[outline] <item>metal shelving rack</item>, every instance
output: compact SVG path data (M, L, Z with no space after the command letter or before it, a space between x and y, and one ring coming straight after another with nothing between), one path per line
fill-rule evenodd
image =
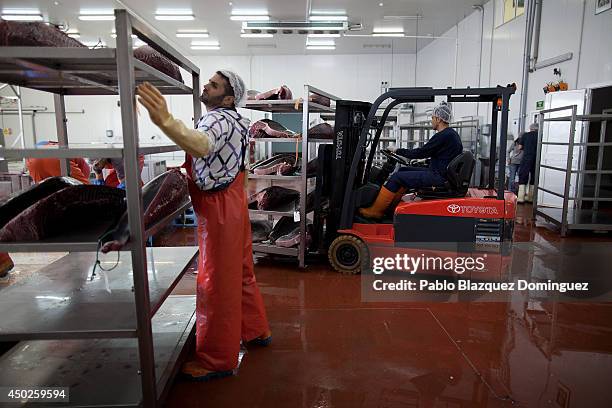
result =
M24 244L0 244L0 251L67 251L71 253L26 279L3 289L0 298L6 309L14 309L17 313L4 313L0 319L0 340L22 340L19 344L0 358L0 370L6 386L71 386L69 406L160 406L167 393L195 322L195 297L168 296L198 252L196 247L146 249L146 238L174 218L184 207L145 231L143 221L143 206L138 174L138 155L178 151L178 146L139 146L135 99L136 82L150 81L165 94L192 94L195 120L202 114L199 96L199 69L158 36L141 20L124 10L115 10L116 49L101 49L40 47L0 47L0 82L54 93L54 98L59 147L40 149L0 149L0 157L15 158L37 157L60 158L61 170L65 176L69 158L83 156L125 158L128 221L131 233L129 246L124 254L131 256L131 262L120 261L115 270L92 276L90 272L95 261L96 241L91 237L76 237L75 242L35 242ZM68 144L64 95L118 95L120 99L124 145L82 145ZM132 33L187 71L192 76L192 88L133 58L132 48Z
M265 176L249 175L249 179L258 179L269 180L271 184L275 181L281 181L292 182L299 186L300 197L299 202L299 209L293 209L286 211L272 211L248 210L253 215L264 215L270 218L285 216L295 216L299 213L300 231L300 242L298 247L287 248L261 243L253 243L253 251L257 252L297 257L300 268L305 268L307 215L306 208L306 198L308 191L307 164L312 152L317 152L317 144L326 143L333 143L333 140L308 138L309 114L323 114L336 112L333 103L340 98L307 84L303 87L304 97L296 100L278 100L268 101L248 100L243 108L272 113L302 113L302 132L300 138L257 138L252 140L259 143L279 142L294 143L301 143L301 174L297 176L281 176L271 175ZM315 94L329 98L332 106L327 106L309 101L310 94Z
M612 174L612 170L603 170L604 149L612 146L612 142L605 142L607 122L612 120L612 113L581 115L577 115L578 105L571 105L552 109L543 110L539 112L539 124L533 209L533 217L540 215L545 219L561 227L561 236L565 237L570 230L577 230L608 231L612 230L612 212L599 210L599 202L612 202L612 198L600 196L602 174ZM566 163L564 167L541 164L542 147L546 145L567 146L568 151ZM543 139L545 122L570 122L569 137L568 142L551 142ZM575 141L576 125L580 122L601 122L600 138L598 142L588 142L581 140ZM557 191L539 186L541 168L565 173L563 191ZM595 175L596 179L593 196L589 197L583 196L582 189L578 189L571 195L572 176L580 177L588 174ZM578 157L578 169L574 165L575 148L584 149L588 147L596 147L598 151L598 157L596 169L585 169L585 162ZM562 208L538 206L538 197L541 192L562 198ZM570 116L562 116L550 117L550 113L571 110ZM582 202L592 202L593 206L589 209L582 209ZM570 209L570 200L574 203Z

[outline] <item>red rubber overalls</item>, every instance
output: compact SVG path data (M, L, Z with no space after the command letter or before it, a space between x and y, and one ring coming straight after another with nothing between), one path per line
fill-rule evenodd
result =
M262 298L254 274L250 222L248 213L246 192L244 186L244 171L240 172L232 183L223 190L211 192L201 190L191 178L192 172L192 159L188 154L185 165L189 180L189 191L198 222L198 241L200 251L198 269L196 302L196 356L206 369L214 371L222 371L231 370L237 367L241 339L246 342L265 334L269 328Z

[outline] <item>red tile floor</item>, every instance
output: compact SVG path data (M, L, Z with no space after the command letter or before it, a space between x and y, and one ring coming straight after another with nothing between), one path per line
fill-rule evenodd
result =
M265 301L273 335L273 343L269 348L250 349L243 359L237 376L205 383L193 383L177 379L167 399L167 407L327 407L386 407L612 407L612 303L531 303L513 295L506 302L486 303L361 303L360 277L335 274L324 262L301 270L292 264L260 260L256 267L256 275ZM531 207L520 208L515 234L515 241L560 242L559 234L547 225L535 226L526 216ZM195 243L195 228L185 232L168 234L166 240L176 245ZM568 238L568 242L612 242L610 235L579 234ZM189 273L177 288L177 293L194 293L195 275Z

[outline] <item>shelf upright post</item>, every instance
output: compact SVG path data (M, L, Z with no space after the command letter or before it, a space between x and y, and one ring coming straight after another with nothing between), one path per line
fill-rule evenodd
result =
M200 97L200 77L199 73L192 72L192 84L193 98L194 120L194 127L196 126L199 120L202 115L202 111Z
M541 163L542 149L543 144L544 118L544 113L538 113L538 134L536 156L536 162L534 180L534 190L532 200L533 200L532 219L535 220L537 215L538 209L539 184Z
M595 215L599 209L599 202L601 186L602 173L603 169L604 151L607 123L607 120L602 120L600 123L600 136L598 148L598 157L596 170L597 170L595 186L593 208L593 218ZM603 111L604 115L607 111ZM588 138L584 140L588 141Z
M304 97L302 105L302 126L301 179L301 191L299 200L300 204L299 212L300 216L300 239L298 257L300 269L305 267L306 240L306 228L307 222L306 217L307 213L306 208L306 197L308 192L307 179L308 145L309 108L309 85L305 84L304 87Z
M58 143L60 147L67 147L68 143L67 128L67 123L64 94L54 94L54 107L55 111L57 135L58 139ZM60 159L60 172L61 176L69 176L69 159Z
M569 138L568 153L567 159L565 180L562 215L561 232L561 236L564 237L567 235L568 227L568 215L569 197L569 193L572 175L573 154L574 146L575 129L576 125L577 105L571 105L572 112L571 117Z
M142 385L142 404L146 407L153 407L157 405L156 382L148 282L146 252L146 242L143 223L143 205L142 201L138 162L138 149L139 145L137 119L135 112L135 80L132 45L132 24L126 10L115 10L116 40L117 70L121 109L124 152L124 163L126 174L126 190L128 206L128 218L130 231L131 251L137 321L138 342L140 370Z

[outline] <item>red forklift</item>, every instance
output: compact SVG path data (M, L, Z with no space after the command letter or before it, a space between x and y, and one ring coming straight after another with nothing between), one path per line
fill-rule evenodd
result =
M371 252L374 247L385 247L392 252L400 249L421 253L429 249L439 254L452 243L454 257L463 254L488 253L490 262L499 264L500 259L507 258L511 249L516 207L516 196L505 189L505 173L509 100L516 90L515 84L490 88L441 89L425 88L393 88L379 97L373 104L359 101L337 101L336 108L334 145L319 145L313 239L314 247L321 253L327 253L330 264L338 272L349 274L365 272L370 266ZM498 158L496 178L495 160L491 160L487 184L476 187L470 186L476 160L471 152L465 151L450 162L447 169L447 183L442 187L432 187L412 191L396 206L390 209L382 220L374 222L359 217L358 209L372 204L380 189L397 166L413 166L418 164L388 150L379 150L388 160L381 166L374 165L374 159L385 122L393 108L404 103L435 102L435 96L441 96L451 103L470 102L491 103L492 120L489 158ZM378 107L388 101L383 114L377 119ZM497 142L498 116L501 116L499 146Z

